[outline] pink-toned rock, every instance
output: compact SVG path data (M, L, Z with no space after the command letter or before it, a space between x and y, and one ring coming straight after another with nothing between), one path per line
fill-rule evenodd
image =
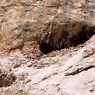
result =
M9 95L11 94L22 95L23 91L29 93L29 95L95 95L95 1L93 0L0 0L0 95ZM62 50L57 50L56 49L61 49ZM57 51L52 51L52 50L56 50ZM1 54L2 51L2 56Z
M15 77L12 73L11 69L7 66L4 66L4 64L2 65L0 65L0 87L4 87L9 86L15 81Z
M66 2L68 1L66 0L46 0L42 1L34 0L11 0L9 1L5 0L1 0L0 3L0 52L10 51L14 49L22 49L25 42L37 41L40 45L42 47L43 42L47 48L50 47L53 49L58 49L66 47L72 46L72 44L75 44L74 41L77 42L73 39L75 39L79 40L78 37L74 37L79 35L84 27L86 27L85 31L89 31L93 33L94 27L91 26L95 26L94 23L95 19L94 12L94 6L95 2L90 0L91 1L87 2L84 0L78 1L80 0L74 0ZM89 10L86 9L89 7ZM69 24L67 23L70 22ZM87 34L82 34L85 35Z

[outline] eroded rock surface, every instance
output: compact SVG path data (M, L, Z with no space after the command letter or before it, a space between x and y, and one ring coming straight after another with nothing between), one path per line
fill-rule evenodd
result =
M74 47L67 49L63 49L59 51L54 51L49 54L46 55L42 55L38 58L30 58L25 55L19 50L16 50L9 53L11 54L1 57L0 58L0 65L3 59L4 60L2 64L6 64L6 66L9 66L13 69L8 73L12 72L16 79L11 85L6 88L7 87L1 87L0 90L1 95L6 95L6 93L10 93L14 95L18 93L18 95L21 93L23 93L22 95L64 95L95 95L95 34L91 39L86 42L85 44L77 46L75 49ZM35 52L30 52L33 53Z
M0 63L0 87L4 87L9 86L15 81L15 76L12 74L11 69L7 64L7 66L4 64L1 65ZM3 61L3 60L2 59L2 61Z
M0 0L0 95L56 95L95 95L95 1L93 0ZM56 50L61 48L61 50ZM50 53L48 52L53 51Z
M34 40L40 44L40 48L43 53L47 53L51 51L51 50L58 49L71 46L74 45L76 45L80 43L84 43L83 39L84 37L87 41L95 32L95 8L95 4L94 0L84 1L86 0L69 0L71 1L65 0L21 0L1 0L0 3L0 52L4 52L13 50L14 49L22 49L24 45L25 42L30 42ZM47 49L45 50L44 51L44 46ZM79 40L81 40L80 42L76 42ZM82 38L81 38L80 36L82 36ZM90 34L89 32L90 30Z

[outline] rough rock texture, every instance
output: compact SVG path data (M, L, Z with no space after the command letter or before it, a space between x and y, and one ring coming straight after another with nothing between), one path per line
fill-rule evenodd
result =
M51 54L43 55L38 58L30 58L22 54L23 53L19 50L12 51L9 55L3 56L0 57L0 66L2 62L2 65L6 64L6 66L8 66L12 68L12 70L7 72L8 73L12 72L16 79L17 80L13 81L11 85L7 87L1 87L0 90L0 95L42 95L95 95L95 34L91 39L86 42L85 44L77 46L75 49L74 47L67 49L63 49L59 51L55 51L50 53ZM35 52L30 52L33 53Z
M10 85L14 82L15 78L15 75L14 77L11 71L11 68L3 64L1 65L0 63L0 87L5 87Z
M28 41L28 42L33 40L38 41L38 42L40 45L40 49L45 53L52 50L53 49L57 49L79 44L81 42L76 42L76 40L80 39L79 33L81 33L86 36L83 38L88 39L94 33L95 33L95 9L95 1L93 0L70 0L71 1L65 0L0 0L0 51L2 52L6 51L10 51L14 49L22 49L24 45L24 43ZM48 48L47 49L47 51L44 50L44 47ZM90 31L89 35L88 37L88 33Z
M95 0L0 0L0 95L95 95ZM59 49L62 48L60 51L55 49ZM52 51L52 50L56 50L57 51ZM47 53L51 51L53 52Z

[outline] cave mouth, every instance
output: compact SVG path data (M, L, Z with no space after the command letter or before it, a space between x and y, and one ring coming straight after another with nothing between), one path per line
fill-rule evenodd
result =
M43 41L44 42L39 44L40 50L43 54L47 54L53 51L62 49L71 47L75 47L81 44L83 44L91 38L95 33L95 27L93 26L89 27L91 26L83 25L85 26L82 26L79 33L77 34L79 35L74 36L69 40L71 44L69 46L67 45L62 44L64 45L59 48L53 48L52 44L51 46L50 43L46 43ZM62 39L63 39L63 38L62 37ZM60 42L59 41L59 43L60 43Z
M95 33L95 27L89 27L86 25L82 27L80 33L76 36L74 36L71 40L72 45L70 45L75 47L81 44L83 44L91 38Z

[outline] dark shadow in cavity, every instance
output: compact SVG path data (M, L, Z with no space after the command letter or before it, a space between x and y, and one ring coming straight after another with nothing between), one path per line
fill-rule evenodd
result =
M68 31L70 27L71 29L72 27L72 29L76 27L77 25L76 23L72 24L72 26L71 28L70 24L66 25L66 27L61 31L62 35L58 38L60 39L54 38L56 39L55 40L59 40L57 41L58 43L55 44L60 44L58 45L61 47L58 48L57 49L55 45L54 47L55 43L53 45L54 40L52 40L50 39L52 38L50 38L48 43L46 43L45 39L40 43L38 43L41 51L42 53L47 54L55 50L57 50L70 47L73 46L75 47L81 44L83 44L92 37L95 33L95 26L91 26L83 23L83 24L79 22L78 24L79 24L79 28L78 29L80 30L76 30L75 28L75 32L80 31L76 34L78 35L72 35L70 39L69 36L70 32L71 32L73 31ZM55 35L51 34L53 38L54 37L56 36ZM64 24L63 28L65 26Z

